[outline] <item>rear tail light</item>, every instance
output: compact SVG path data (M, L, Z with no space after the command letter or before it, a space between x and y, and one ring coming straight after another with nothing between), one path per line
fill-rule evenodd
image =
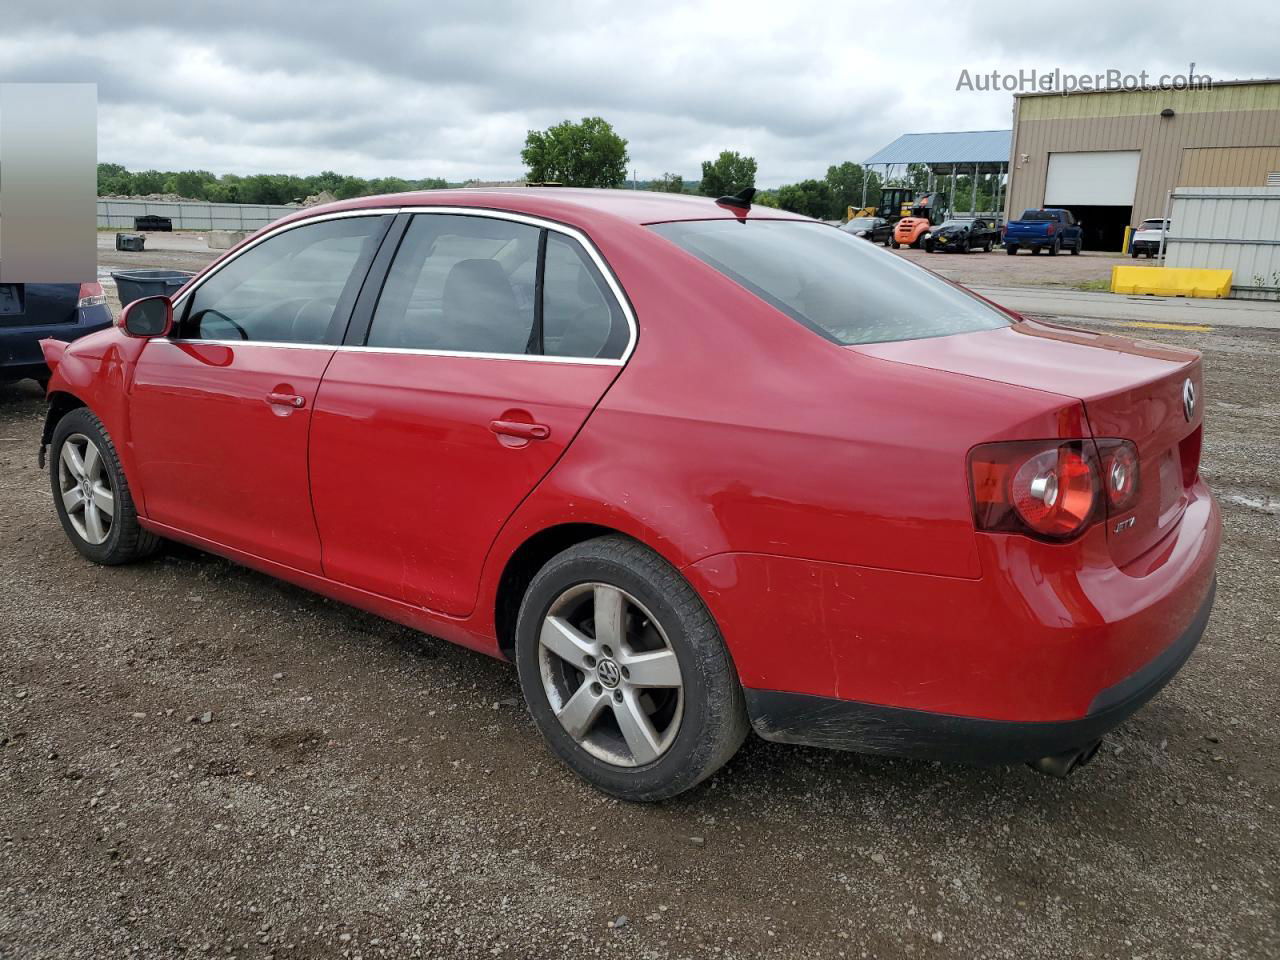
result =
M80 284L77 307L84 308L106 304L107 300L101 284L97 282L90 282Z
M1179 442L1179 449L1184 487L1191 488L1198 478L1198 470L1201 459L1203 423Z
M1056 230L1056 225L1052 222L1047 225L1046 232L1046 236L1053 236Z
M1115 439L1103 439L1096 441L1099 454L1103 484L1107 498L1107 513L1112 514L1122 513L1133 507L1137 500L1139 477L1137 448L1131 441Z
M1101 515L1103 494L1097 450L1092 440L1068 440L995 443L976 446L970 454L970 471L976 528L985 531L1020 533L1043 539L1059 541L1074 538Z

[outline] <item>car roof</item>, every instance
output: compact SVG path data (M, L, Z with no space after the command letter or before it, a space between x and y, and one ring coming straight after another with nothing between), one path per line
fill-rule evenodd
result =
M538 188L471 188L423 191L366 197L308 208L288 218L295 219L351 209L452 206L494 209L571 223L583 224L604 219L620 220L639 225L684 220L719 219L770 219L807 220L811 218L755 204L745 211L715 202L712 198L689 195L637 190L542 187Z

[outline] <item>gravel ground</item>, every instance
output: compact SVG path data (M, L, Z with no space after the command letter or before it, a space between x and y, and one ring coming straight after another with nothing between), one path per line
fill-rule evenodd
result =
M520 704L511 668L182 547L138 566L109 569L89 565L65 542L35 457L43 404L33 383L0 387L0 957L833 957L1148 957L1280 957L1277 898L1280 858L1280 657L1277 597L1280 590L1279 336L1273 332L1161 333L1207 353L1207 476L1222 498L1226 527L1217 607L1201 647L1171 687L1111 737L1096 762L1064 782L1017 767L985 769L863 757L749 741L728 768L692 793L658 806L628 806L591 791L549 756Z

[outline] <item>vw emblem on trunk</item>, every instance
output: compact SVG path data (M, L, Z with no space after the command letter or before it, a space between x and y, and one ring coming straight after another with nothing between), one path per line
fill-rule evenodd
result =
M1183 384L1182 395L1185 419L1189 422L1193 419L1196 407L1197 400L1196 391L1193 381L1188 377Z

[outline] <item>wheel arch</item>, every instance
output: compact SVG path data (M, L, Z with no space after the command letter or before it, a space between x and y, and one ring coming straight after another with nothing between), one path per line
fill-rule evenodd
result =
M496 637L500 653L508 660L513 660L516 622L520 606L529 585L538 572L552 557L577 544L603 536L621 536L639 542L635 537L621 530L595 523L565 522L546 527L528 536L509 555L498 578L493 608Z
M47 397L48 403L44 425L42 431L39 455L39 464L42 469L46 466L47 452L57 425L67 414L76 409L88 406L83 399L70 391L56 390L49 393Z

